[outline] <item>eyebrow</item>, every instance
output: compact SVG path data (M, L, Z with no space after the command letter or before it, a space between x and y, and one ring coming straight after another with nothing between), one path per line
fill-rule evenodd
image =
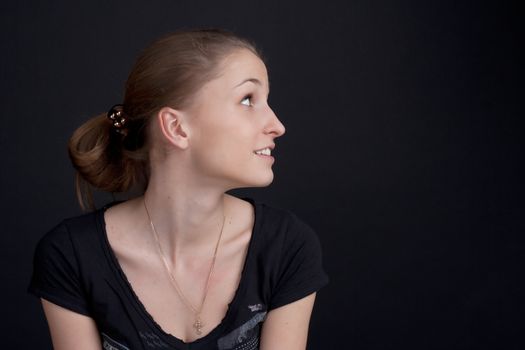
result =
M248 78L244 80L239 84L234 87L235 88L244 84L248 82L251 82L257 85L261 86L263 85L261 81L256 78ZM268 91L270 86L270 84L268 81Z

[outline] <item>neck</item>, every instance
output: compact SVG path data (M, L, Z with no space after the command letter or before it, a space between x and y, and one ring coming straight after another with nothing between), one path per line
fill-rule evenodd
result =
M150 178L148 187L143 197L161 244L167 256L173 258L185 255L198 256L209 256L218 239L224 221L223 233L227 230L228 222L228 214L226 210L226 203L230 196L221 191L206 190L203 186L193 187L187 183L183 186L170 186L165 184L178 184L177 180L169 179ZM144 218L148 220L146 210L142 208Z

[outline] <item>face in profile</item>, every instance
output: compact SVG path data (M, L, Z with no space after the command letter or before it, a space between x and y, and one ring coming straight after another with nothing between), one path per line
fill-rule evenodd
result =
M275 145L275 139L285 133L285 128L268 104L269 85L267 71L263 62L249 50L241 49L234 52L223 61L222 74L216 79L206 83L196 96L196 102L189 112L191 116L188 120L191 135L189 149L193 165L205 182L219 182L228 189L246 187L260 187L269 185L273 180L272 166L275 160L271 157L256 154L255 151Z

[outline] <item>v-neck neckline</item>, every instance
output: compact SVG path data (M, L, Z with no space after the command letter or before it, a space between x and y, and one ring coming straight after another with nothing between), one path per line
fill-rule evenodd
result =
M229 325L234 317L238 308L239 299L245 294L247 283L247 271L251 262L255 243L258 237L261 224L262 214L261 204L251 197L241 197L240 199L244 200L252 204L254 211L254 222L250 239L244 261L240 280L234 295L221 322L205 336L190 342L185 342L181 339L167 332L158 324L150 313L146 309L144 305L137 295L122 268L111 246L107 233L104 215L105 211L112 206L123 201L116 201L109 204L98 210L97 221L99 227L98 231L101 237L105 252L113 271L131 303L150 326L152 328L157 331L158 335L166 342L181 349L187 349L198 344L204 344L216 339L223 329Z

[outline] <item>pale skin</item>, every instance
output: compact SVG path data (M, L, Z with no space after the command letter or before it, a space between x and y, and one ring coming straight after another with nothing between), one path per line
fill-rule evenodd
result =
M243 49L234 52L224 60L220 77L208 82L198 93L192 105L184 110L178 110L168 107L161 108L152 121L151 175L145 195L111 207L105 214L106 228L110 244L133 289L148 312L164 331L186 342L191 342L208 334L220 323L237 289L254 223L254 214L252 204L225 193L229 189L268 186L273 180L272 161L257 155L253 152L275 143L275 139L285 134L285 128L267 103L269 89L268 76L264 63L250 51ZM262 326L260 350L297 350L306 348L309 323L315 299L315 292L303 298L270 311ZM100 336L93 319L66 309L41 299L55 349L99 350L101 346ZM196 335L193 325L195 315L173 288L156 247L143 204L145 200L159 236L160 242L179 286L190 303L196 307L200 305L203 297L214 248L225 216L224 226L218 254L201 317L204 324L201 335Z

